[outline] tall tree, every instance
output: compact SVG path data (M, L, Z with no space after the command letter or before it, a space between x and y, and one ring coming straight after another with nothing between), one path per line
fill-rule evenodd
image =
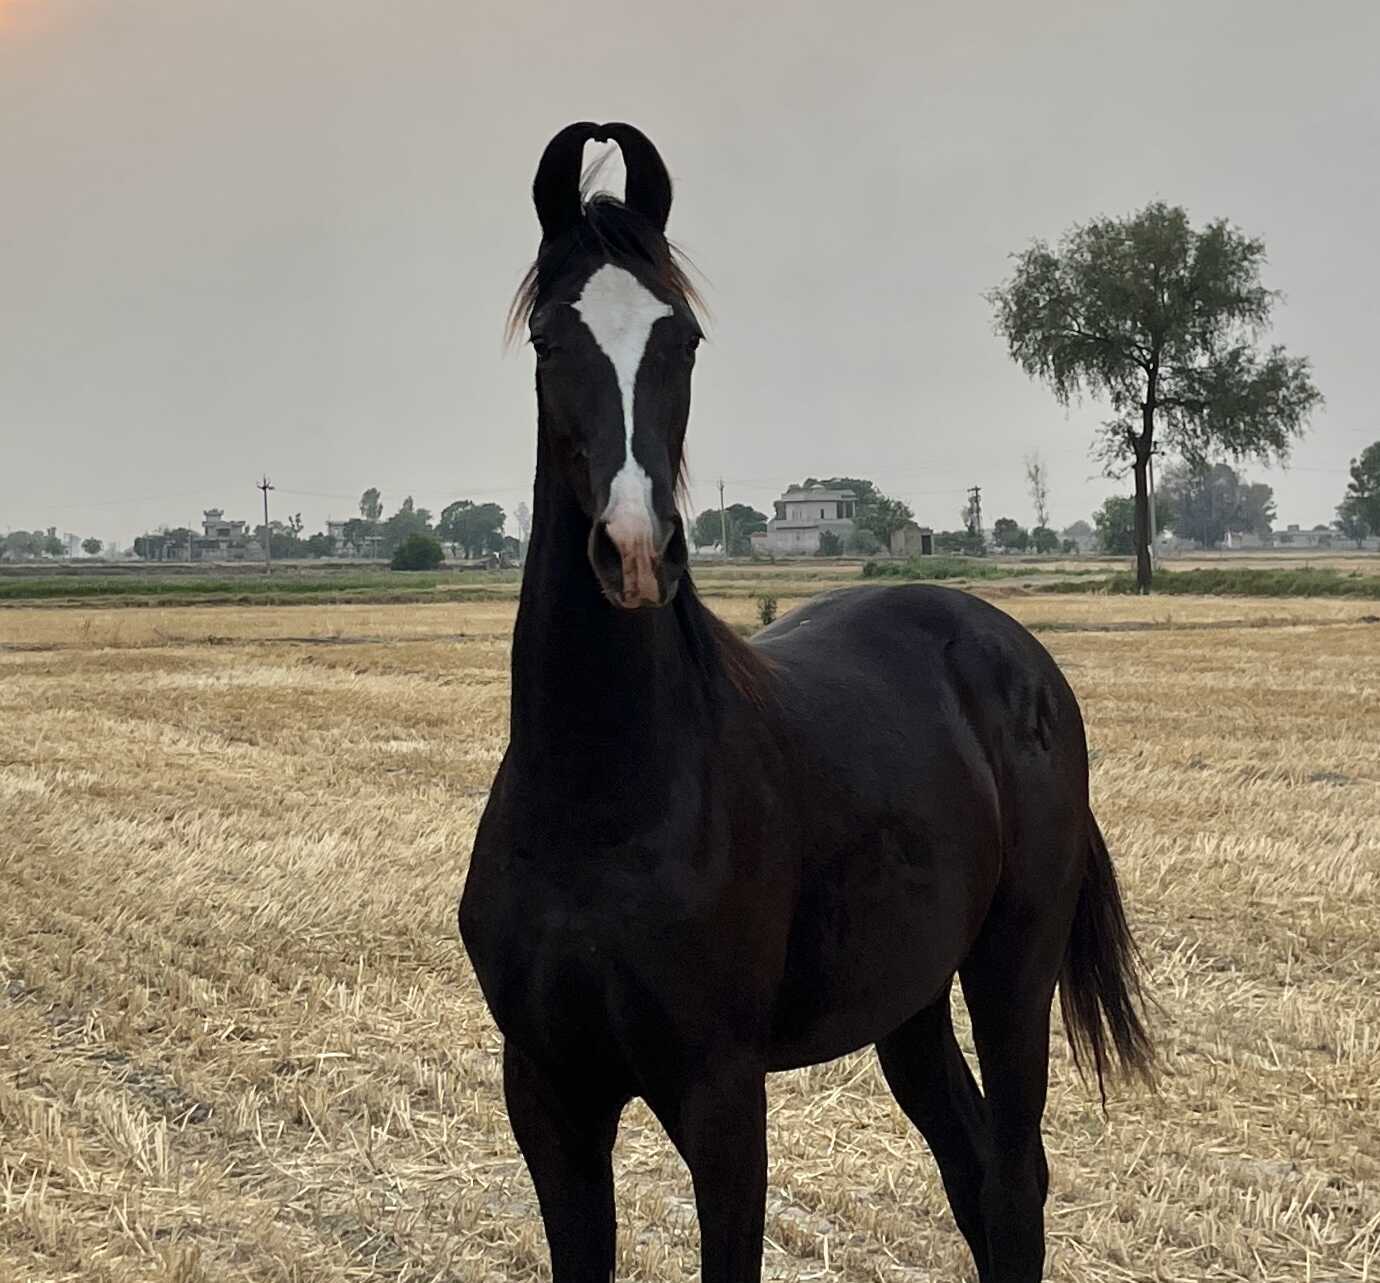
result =
M861 507L855 521L858 528L869 531L875 535L883 546L889 545L892 534L914 518L912 509L903 501L879 493L874 495L869 503Z
M1124 219L1101 218L1070 229L1055 250L1039 240L1017 257L1013 276L989 294L997 327L1013 359L1032 377L1047 383L1062 405L1085 393L1108 401L1114 416L1104 424L1100 452L1108 475L1122 475L1129 465L1135 480L1135 543L1138 589L1150 591L1148 467L1158 448L1200 465L1211 456L1284 458L1322 398L1312 381L1308 359L1289 357L1279 345L1262 352L1257 345L1278 296L1260 283L1265 246L1222 219L1195 231L1183 209L1157 202Z
M1048 469L1037 451L1026 457L1024 462L1027 485L1036 516L1035 528L1048 528L1049 520L1048 491Z
M412 534L431 534L431 514L427 509L415 507L413 497L408 495L396 512L384 522L381 530L383 550L389 556Z
M734 503L726 506L724 513L727 519L728 529L728 552L730 556L749 556L752 550L751 534L767 531L767 516L749 505L741 503Z
M1111 496L1103 504L1093 515L1098 545L1102 552L1120 555L1131 555L1137 551L1137 537L1136 504L1133 496ZM1157 528L1170 528L1171 516L1168 504L1162 491L1157 491L1155 498Z
M999 547L1008 551L1025 551L1029 545L1030 538L1029 531L1011 517L1000 517L993 523L992 532L994 543Z
M720 544L722 536L722 527L720 511L717 507L703 509L694 520L691 526L690 539L696 548L716 547Z
M1338 507L1338 517L1333 525L1343 537L1354 542L1357 549L1361 549L1370 532L1370 528L1366 520L1344 504Z
M1380 440L1363 449L1361 456L1352 460L1350 466L1350 479L1341 504L1337 510L1343 533L1359 542L1367 536L1364 532L1358 535L1353 532L1363 525L1368 532L1380 532Z
M487 553L501 551L506 514L501 506L494 502L478 504L470 499L455 501L444 509L437 524L436 533L443 542L458 545L467 558L478 558Z
M1239 533L1251 533L1264 537L1270 534L1277 514L1272 486L1266 483L1242 481L1239 491L1239 504L1233 531Z
M1179 537L1196 540L1203 548L1215 547L1223 541L1227 533L1252 533L1263 537L1269 534L1275 517L1273 490L1267 483L1248 483L1228 464L1218 463L1210 466L1173 465L1164 472L1159 493L1163 495L1170 513L1168 525Z
M362 519L370 523L377 523L382 517L383 508L380 491L375 487L370 487L362 493L359 503L359 511Z
M696 548L721 546L725 525L727 530L729 556L748 556L751 552L751 534L767 530L767 515L745 504L735 503L725 507L722 517L718 507L704 509L692 523L690 537Z

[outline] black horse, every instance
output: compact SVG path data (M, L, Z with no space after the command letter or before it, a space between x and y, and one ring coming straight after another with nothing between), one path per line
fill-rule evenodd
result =
M843 590L820 596L744 643L697 599L677 499L699 327L691 289L664 235L672 186L655 147L630 125L580 123L562 130L545 149L533 186L542 246L513 313L528 320L537 363L538 435L533 533L512 648L511 740L479 828L459 913L461 934L504 1040L504 1084L510 1120L539 1194L556 1283L608 1283L616 1260L611 1152L622 1107L635 1095L645 1099L690 1167L700 1220L704 1283L747 1283L760 1277L766 1175L765 1076L876 1044L887 1082L930 1146L983 1283L1034 1283L1041 1273L1048 1170L1041 1140L1052 998L1057 984L1074 1053L1101 1078L1112 1058L1148 1073L1152 1052L1140 1018L1134 952L1107 849L1089 807L1085 732L1076 700L1049 654L1013 619L964 592L916 586ZM616 141L627 164L625 200L581 193L582 148L589 139ZM970 1012L984 1090L980 1092L952 1032L949 991L957 974Z

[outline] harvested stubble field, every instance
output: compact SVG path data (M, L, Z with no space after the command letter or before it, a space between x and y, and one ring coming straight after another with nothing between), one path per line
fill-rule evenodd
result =
M0 611L0 816L0 1280L519 1280L544 1276L544 1247L530 1184L508 1134L499 1087L497 1041L456 938L453 909L474 827L505 738L510 602L435 605ZM1046 1133L1052 1166L1049 1277L1062 1280L1357 1280L1380 1277L1380 1101L1380 630L1369 602L1034 597L1012 591L1000 604L1041 630L1083 700L1094 751L1094 802L1113 846L1161 1012L1153 1019L1165 1066L1159 1095L1118 1088L1105 1118L1057 1041ZM772 1080L767 1274L770 1278L949 1281L971 1275L929 1157L866 1054ZM619 1137L620 1278L677 1280L696 1275L689 1179L645 1110L632 1107ZM736 623L751 621L755 603L739 596L720 604Z

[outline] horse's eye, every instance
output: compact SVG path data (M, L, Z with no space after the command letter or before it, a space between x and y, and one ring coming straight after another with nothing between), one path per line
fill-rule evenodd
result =
M701 336L697 334L690 337L687 341L686 346L686 350L689 355L693 356L700 344Z
M553 350L552 346L543 336L533 334L530 341L538 360L543 360L547 358Z

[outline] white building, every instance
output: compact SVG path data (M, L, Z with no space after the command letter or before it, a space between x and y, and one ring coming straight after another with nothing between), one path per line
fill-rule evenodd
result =
M777 555L809 555L818 551L822 534L829 530L845 543L854 531L858 500L851 489L835 489L816 483L806 487L792 487L773 503L775 514L768 522L767 532L752 535L753 549Z

